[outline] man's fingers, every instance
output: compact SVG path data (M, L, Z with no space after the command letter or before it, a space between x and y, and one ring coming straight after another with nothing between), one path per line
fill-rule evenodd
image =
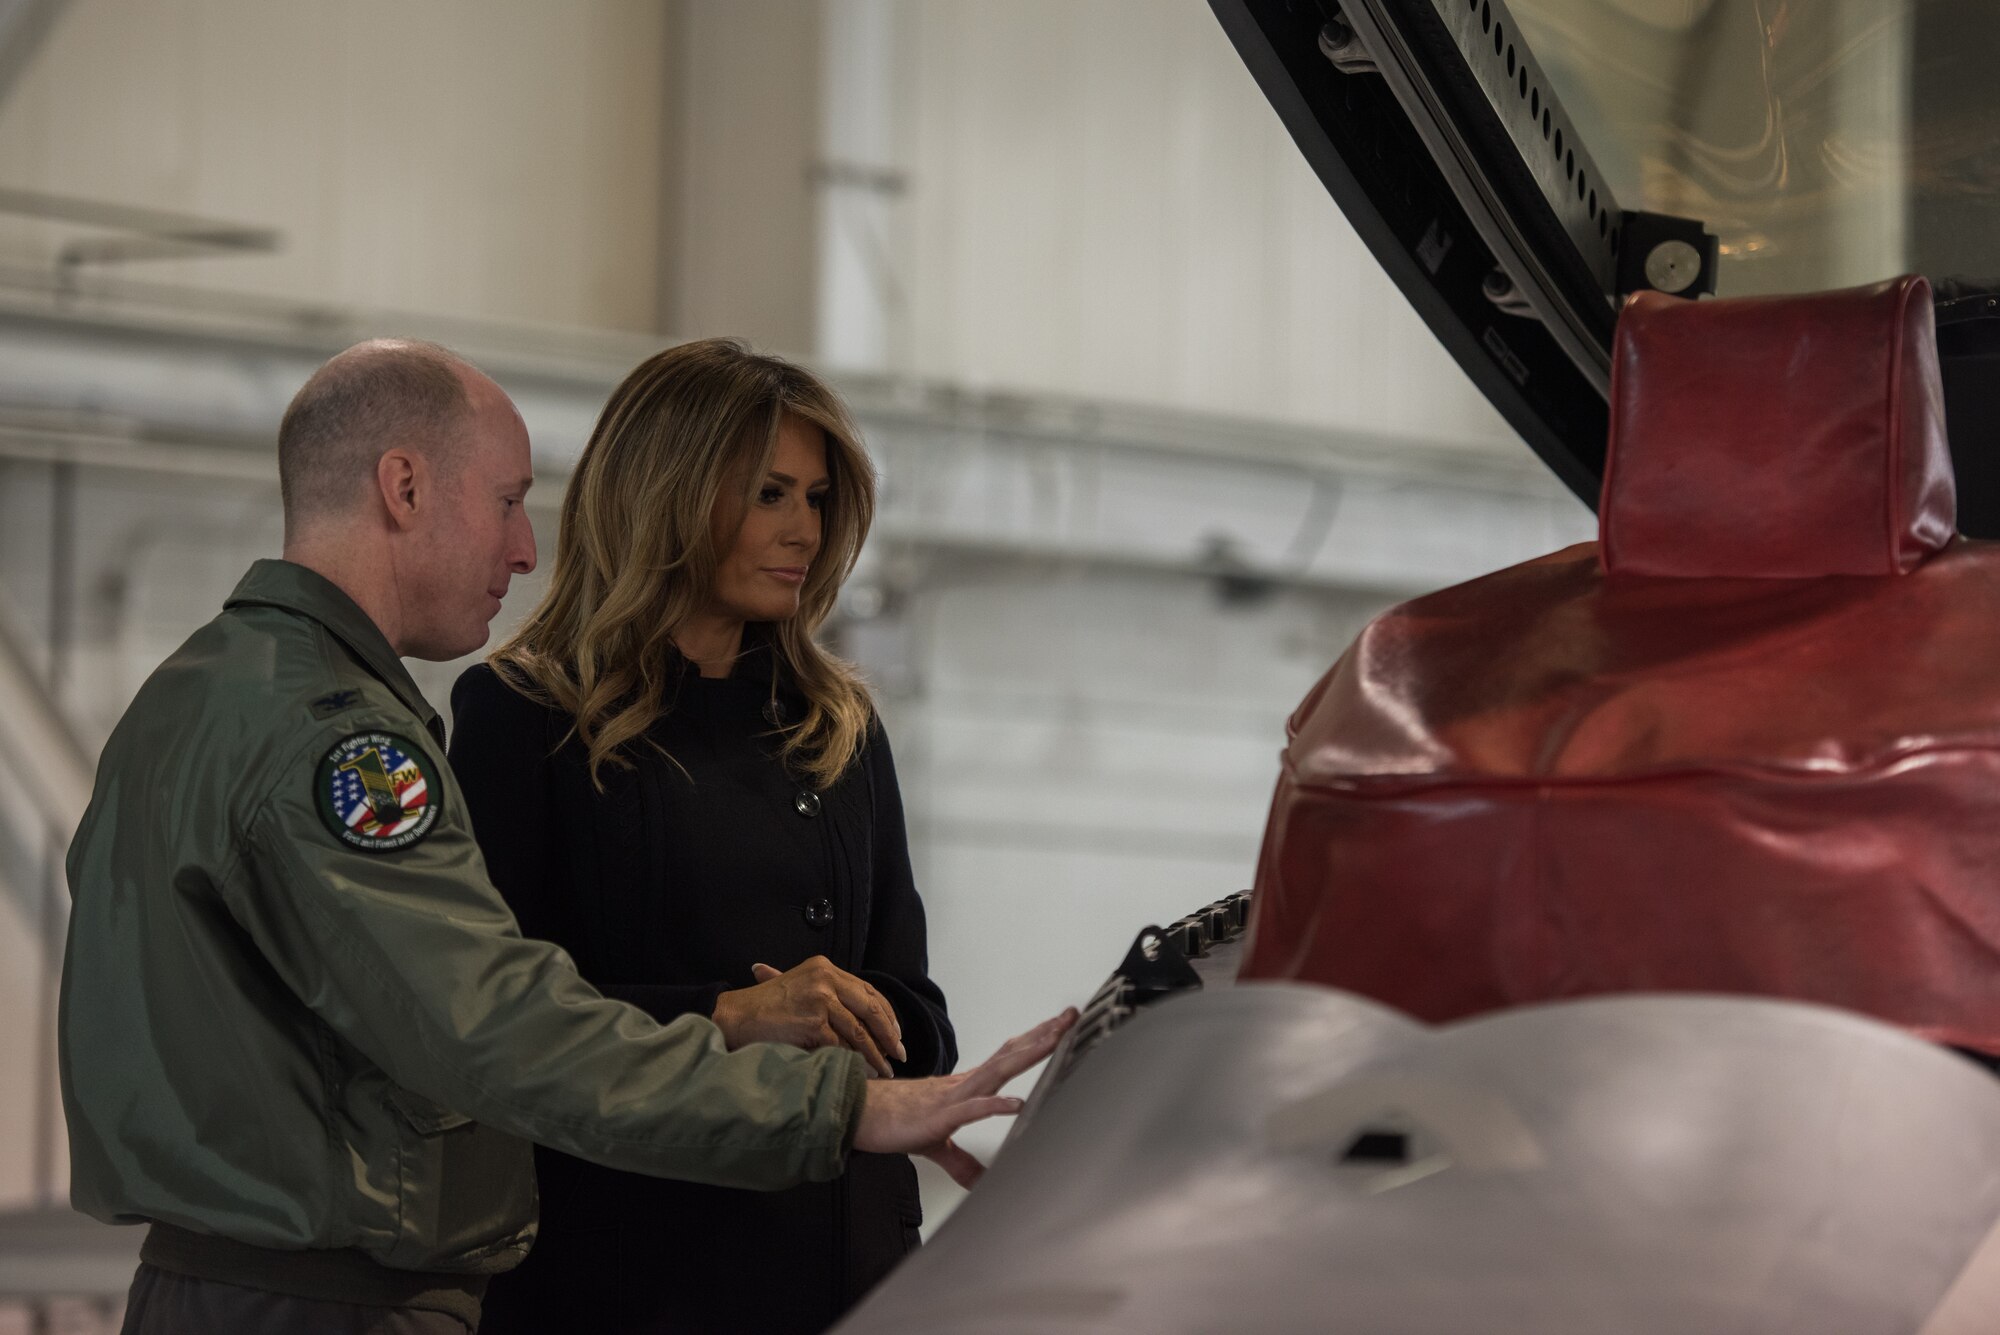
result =
M760 984L781 976L781 972L773 967L762 963L756 963L751 966L751 971L754 981Z
M827 1023L841 1036L841 1043L860 1054L880 1076L893 1078L893 1069L863 1022L837 1004L828 1012Z
M901 1040L900 1023L893 1008L872 985L851 975L840 973L835 980L835 989L843 1004L868 1027L881 1049L894 1054L898 1060L907 1060L907 1052Z
M940 1144L924 1152L924 1156L937 1164L957 1183L968 1190L972 1188L984 1171L984 1165L975 1157L947 1138Z
M1073 1006L1033 1028L1006 1041L988 1060L998 1057L1010 1058L1020 1051L1041 1045L1052 1033L1057 1040L1075 1023L1078 1013Z
M1077 1017L1076 1009L1068 1008L1063 1013L1008 1041L984 1063L967 1074L966 1093L970 1096L994 1094L1009 1081L1050 1055Z
M868 1086L853 1146L862 1151L892 1153L927 1153L946 1142L961 1127L988 1117L1018 1113L1022 1106L1021 1099L995 1095L962 1098L963 1085L936 1078L875 1082Z
M1017 1115L1024 1105L1023 1099L1011 1096L988 1095L955 1102L939 1111L946 1124L944 1130L947 1138L967 1125L996 1116Z

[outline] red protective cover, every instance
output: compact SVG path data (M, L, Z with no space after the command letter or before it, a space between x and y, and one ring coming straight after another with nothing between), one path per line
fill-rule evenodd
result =
M1315 981L1356 991L1433 1022L1538 1000L1635 989L1770 994L1851 1007L1940 1041L2000 1052L2000 549L1949 537L1952 500L1925 283L1907 279L1853 292L1700 304L1638 298L1621 321L1615 365L1613 443L1598 544L1583 544L1405 604L1374 621L1295 713L1259 868L1252 935L1241 976Z
M1611 436L1600 511L1600 554L1608 572L1668 576L1807 577L1904 573L1951 540L1955 527L1955 506L1929 285L1919 276L1819 295L1692 302L1649 291L1631 298L1620 318L1614 347Z

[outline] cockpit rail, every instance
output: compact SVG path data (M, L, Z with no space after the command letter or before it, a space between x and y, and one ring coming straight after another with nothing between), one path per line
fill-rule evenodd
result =
M1140 931L1123 961L1082 1007L1078 1021L1050 1059L1008 1138L1018 1134L1051 1091L1065 1080L1078 1062L1141 1011L1169 997L1202 989L1207 982L1234 975L1234 950L1228 951L1227 963L1218 958L1218 948L1238 943L1248 929L1252 891L1244 890L1217 900L1162 927L1150 925Z

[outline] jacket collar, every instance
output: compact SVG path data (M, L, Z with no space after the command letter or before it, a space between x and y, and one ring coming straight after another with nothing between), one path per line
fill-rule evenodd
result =
M225 603L225 608L255 605L270 606L315 620L340 640L359 661L417 715L434 737L442 731L439 713L427 701L380 629L347 594L325 577L301 565L282 560L264 559L254 562Z

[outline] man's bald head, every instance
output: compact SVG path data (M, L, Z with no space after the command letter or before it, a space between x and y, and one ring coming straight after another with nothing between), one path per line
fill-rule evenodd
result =
M311 376L286 409L279 431L279 472L286 532L294 535L316 520L352 512L372 487L376 465L385 451L400 448L424 454L443 472L451 471L475 411L471 392L485 380L476 369L440 345L413 340L383 339L360 343L336 355Z
M324 364L298 392L280 428L280 470L285 509L284 558L325 576L369 616L400 655L443 661L471 652L483 644L513 575L533 570L536 549L524 502L534 477L531 444L525 424L503 389L453 354L432 344L385 340L356 345Z

